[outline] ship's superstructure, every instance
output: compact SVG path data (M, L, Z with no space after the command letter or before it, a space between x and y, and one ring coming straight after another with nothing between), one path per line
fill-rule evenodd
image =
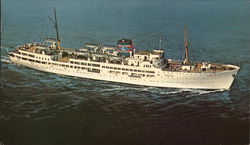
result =
M15 63L21 65L38 70L48 72L85 78L115 82L139 85L162 87L183 88L219 89L229 89L240 67L233 65L215 64L203 62L193 62L188 59L188 46L187 39L185 39L185 59L182 61L178 61L164 58L164 50L160 48L160 49L149 51L144 50L138 51L134 48L132 40L128 39L124 39L118 40L116 45L106 45L87 43L80 49L68 49L60 46L60 41L57 29L57 39L48 39L42 43L30 43L22 45L16 47L15 50L9 53L10 60ZM57 23L55 18L56 29L58 28Z

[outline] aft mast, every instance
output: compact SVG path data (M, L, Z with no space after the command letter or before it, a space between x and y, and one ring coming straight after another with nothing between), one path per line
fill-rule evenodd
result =
M57 40L57 47L56 45L57 50L58 50L62 49L60 47L60 41L58 27L56 14L56 10L54 6L54 21L53 19L49 17L49 18L52 22L53 23L56 30Z
M183 62L185 64L189 64L188 48L188 35L187 30L187 26L185 23L184 28L184 42L185 54L185 58Z
M160 36L159 49L160 50L162 50L162 36Z

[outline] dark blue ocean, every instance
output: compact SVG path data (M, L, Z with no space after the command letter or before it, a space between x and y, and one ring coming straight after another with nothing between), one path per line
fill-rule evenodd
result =
M242 0L1 0L1 86L0 109L0 145L184 145L249 145L249 125L250 113L249 109L250 89L250 2ZM58 19L60 36L64 47L79 48L86 42L115 44L118 39L125 38L130 38L134 40L134 45L137 49L148 50L158 47L159 37L163 36L163 46L166 58L177 59L182 59L183 53L183 30L184 24L188 24L188 31L190 46L190 56L191 60L233 64L242 67L229 91L213 90L158 88L106 82L47 73L34 70L13 64L7 59L7 51L11 51L17 45L35 41L42 41L47 37L55 37L55 31L47 16L53 17L53 7L56 7Z

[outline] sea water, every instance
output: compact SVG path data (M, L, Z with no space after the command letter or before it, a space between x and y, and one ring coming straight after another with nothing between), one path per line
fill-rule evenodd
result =
M128 0L41 0L2 0L1 66L0 128L0 144L9 145L74 145L81 144L115 145L119 144L134 145L172 145L181 144L210 145L249 144L249 113L250 37L250 21L249 17L250 3L246 1L234 0ZM86 42L110 44L116 44L116 41L122 38L129 38L134 40L134 46L141 50L151 50L159 47L159 37L164 37L162 46L165 51L165 57L173 59L182 59L184 54L183 45L183 30L184 24L188 24L188 36L190 44L190 60L235 64L241 67L230 90L229 91L215 90L183 89L148 87L92 80L42 72L13 64L7 59L7 52L12 50L17 45L35 41L41 41L48 37L55 37L55 31L47 16L53 17L53 6L57 11L60 37L64 47L79 48Z

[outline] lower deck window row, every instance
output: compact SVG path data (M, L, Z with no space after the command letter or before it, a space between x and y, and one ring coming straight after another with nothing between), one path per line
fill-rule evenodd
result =
M116 67L102 66L102 68L112 69L117 70L131 71L137 72L150 73L156 73L153 71L148 71L135 69L121 68Z

